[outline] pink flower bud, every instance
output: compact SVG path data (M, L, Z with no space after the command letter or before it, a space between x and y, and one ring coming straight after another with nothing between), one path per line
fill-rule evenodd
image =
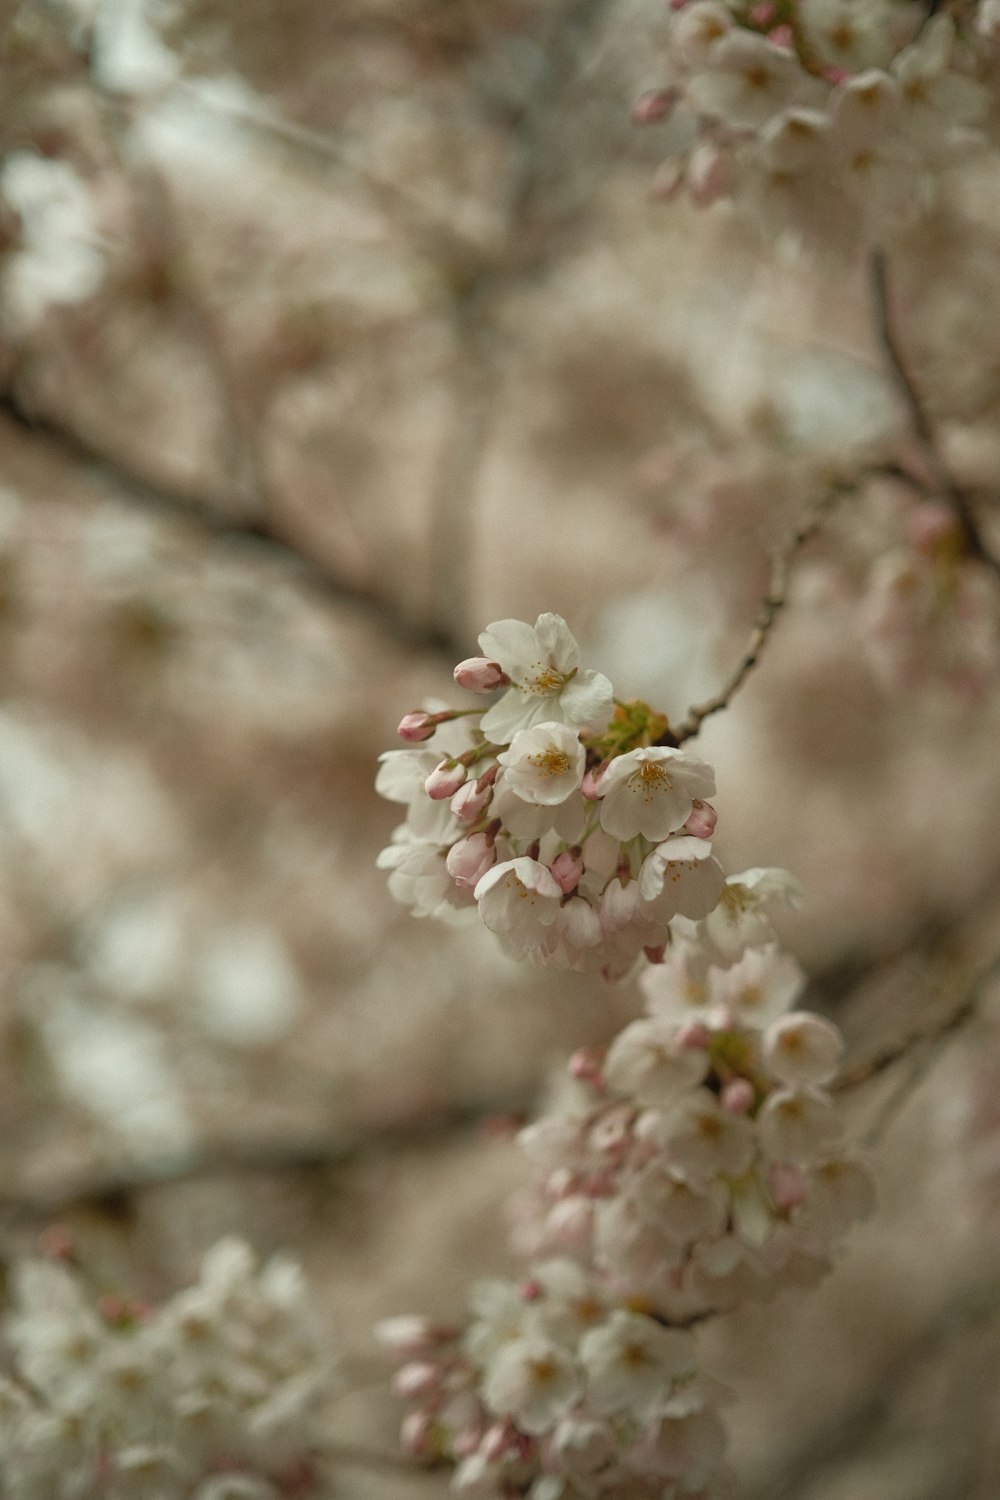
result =
M924 555L932 555L942 542L960 536L957 518L951 507L940 502L929 501L914 506L908 516L907 528L912 545Z
M473 889L480 879L495 863L497 856L494 842L487 833L481 832L459 840L450 847L446 860L447 870L458 885Z
M667 949L667 944L663 943L655 946L652 945L646 946L643 951L649 963L653 965L663 964Z
M686 183L693 202L700 207L709 206L728 193L732 184L732 165L729 155L706 140L694 148L690 156L686 176Z
M481 1428L474 1426L467 1426L452 1437L451 1447L458 1458L466 1458L470 1457L479 1450L483 1435Z
M411 1362L396 1371L391 1382L392 1388L396 1395L409 1399L436 1394L440 1387L441 1373L437 1366L428 1362Z
M586 800L597 800L600 796L599 785L601 777L606 767L606 763L585 772L581 785L581 793Z
M704 1022L697 1020L692 1020L679 1028L676 1034L676 1044L685 1049L703 1049L708 1047L711 1039L711 1032Z
M793 50L795 45L795 35L792 27L787 24L780 24L767 33L767 38L773 46L788 50Z
M454 669L453 675L456 683L460 686L476 693L488 693L500 687L509 685L510 679L497 662L481 657L474 657L462 661Z
M433 1417L429 1412L418 1410L407 1414L401 1425L400 1440L403 1451L416 1458L428 1457L431 1449L430 1436L433 1425Z
M432 737L439 721L438 716L424 711L414 711L406 714L400 722L397 731L400 738L412 742L424 741Z
M499 1422L493 1424L482 1437L477 1449L488 1462L496 1464L514 1446L516 1439L514 1430L510 1424L505 1422Z
M466 780L467 768L459 762L445 759L430 773L425 782L425 789L429 797L434 800L444 800L453 796Z
M543 1295L544 1288L537 1279L527 1279L519 1284L518 1293L522 1300L529 1303L539 1300Z
M553 1245L566 1249L578 1249L587 1245L593 1230L593 1203L580 1193L563 1198L555 1204L546 1217L545 1224L546 1240L551 1239Z
M451 812L460 823L469 824L474 823L488 805L493 795L491 786L481 787L480 781L465 781L454 794L451 801Z
M752 1084L745 1078L736 1078L729 1081L723 1088L720 1101L724 1110L735 1115L746 1115L752 1107L755 1099L755 1092Z
M670 88L651 90L641 95L634 103L631 110L631 119L634 124L643 125L655 123L665 119L671 115L679 97L677 90Z
M563 851L553 860L549 867L554 879L564 893L569 894L574 891L584 872L584 865L581 848L576 847Z
M781 1211L788 1211L798 1206L805 1197L806 1187L804 1175L797 1167L784 1164L777 1164L771 1167L769 1178L770 1188L776 1207Z
M718 814L713 805L695 798L692 807L692 811L683 827L683 832L700 839L710 839L713 835L717 824Z
M570 1076L578 1081L588 1083L600 1087L602 1058L592 1049L588 1048L581 1048L576 1051L569 1060L568 1069Z
M777 12L776 6L769 0L761 0L761 3L754 5L749 14L749 19L754 26L764 28L771 25L775 19Z
M435 1324L425 1316L407 1314L381 1320L374 1329L376 1339L388 1348L397 1358L408 1359L427 1352L454 1337L454 1330L444 1325Z

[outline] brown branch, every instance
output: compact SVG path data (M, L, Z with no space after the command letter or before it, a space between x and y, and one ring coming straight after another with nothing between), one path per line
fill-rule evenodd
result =
M141 1193L194 1180L231 1176L323 1175L345 1171L365 1159L392 1150L444 1141L496 1119L521 1119L534 1101L508 1098L449 1105L436 1112L380 1123L365 1129L333 1135L324 1133L282 1140L236 1138L227 1141L207 1142L190 1150L151 1156L114 1166L88 1169L38 1184L36 1172L28 1172L25 1182L0 1185L0 1211L38 1220L52 1219L74 1208L93 1207L113 1214L127 1212L132 1198Z
M798 554L819 530L829 511L844 495L856 493L860 483L844 483L834 485L813 507L810 514L783 546L772 552L769 589L763 600L742 657L718 693L701 704L690 708L687 717L664 738L666 743L679 745L696 735L705 719L726 708L757 663L773 628L787 602L788 586L793 564Z
M198 527L213 541L246 549L254 548L278 564L292 567L303 584L332 603L346 605L366 615L392 637L408 647L438 652L453 659L462 654L463 644L447 637L438 629L419 624L373 592L345 583L264 517L242 519L225 514L197 495L167 486L158 478L137 472L80 433L44 415L34 413L13 389L0 390L0 412L26 433L68 459L88 466L91 472L113 484L124 501Z
M835 1092L844 1092L869 1082L888 1070L918 1047L945 1043L977 1013L984 992L993 980L1000 976L1000 953L975 977L962 1000L953 1012L933 1025L915 1033L904 1040L880 1051L842 1074L833 1086Z
M967 492L952 476L941 454L936 434L920 392L909 369L891 313L887 258L883 250L875 249L870 260L870 290L875 331L889 372L906 409L912 429L923 450L927 467L936 488L953 509L960 528L965 551L1000 576L1000 559L992 553L982 534Z

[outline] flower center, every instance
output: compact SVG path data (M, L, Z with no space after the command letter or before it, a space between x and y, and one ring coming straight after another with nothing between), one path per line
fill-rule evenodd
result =
M570 757L563 751L550 747L549 749L527 757L528 761L545 775L551 777L563 774L572 768Z
M547 664L535 663L520 684L523 691L539 696L551 696L559 693L570 678Z

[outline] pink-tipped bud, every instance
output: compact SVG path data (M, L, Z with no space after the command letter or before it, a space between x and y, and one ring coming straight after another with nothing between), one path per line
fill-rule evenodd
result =
M466 780L454 794L451 801L451 812L461 824L473 824L490 803L493 794L491 786L481 787L480 782Z
M912 545L923 554L932 556L941 543L961 535L955 513L951 507L940 502L927 501L913 507L908 516L907 528Z
M587 770L583 777L581 785L581 793L586 800L597 800L600 796L599 784L607 763L597 767Z
M400 1442L404 1452L415 1458L429 1457L432 1449L431 1434L434 1423L433 1416L429 1412L418 1410L407 1414L401 1425L400 1434Z
M686 176L686 183L693 202L700 207L707 207L730 192L732 184L732 164L729 155L706 140L694 148L689 158Z
M429 1362L411 1362L396 1371L391 1382L392 1389L396 1395L408 1399L437 1394L441 1385L441 1371L437 1366Z
M571 1057L568 1064L568 1071L575 1080L597 1086L600 1085L602 1061L602 1056L593 1049L584 1047L577 1050Z
M383 1319L374 1328L375 1338L399 1359L409 1359L427 1352L452 1338L455 1331L444 1325L434 1323L424 1316L407 1314Z
M432 737L440 720L438 715L429 713L425 711L413 711L406 714L400 722L397 731L400 738L410 742L419 742L424 741Z
M664 962L668 944L664 943L663 944L646 946L643 951L650 964L658 965Z
M767 39L773 46L787 50L794 50L795 44L795 36L793 28L787 24L777 25L767 33Z
M474 657L462 661L454 669L453 675L456 683L463 688L478 693L489 693L500 687L509 686L510 679L498 663L483 657Z
M478 1447L479 1453L490 1463L497 1463L514 1446L516 1439L515 1431L509 1423L499 1422L492 1425L482 1437Z
M473 1425L460 1430L452 1439L451 1446L457 1458L469 1458L479 1450L483 1436L481 1428Z
M711 1032L704 1022L697 1020L693 1020L682 1025L676 1033L676 1043L683 1049L706 1049L711 1041Z
M482 831L459 840L451 846L446 859L446 867L456 884L472 889L496 861L497 856L494 842Z
M46 1227L39 1236L39 1250L45 1258L57 1261L72 1262L75 1257L75 1242L71 1231L67 1226L56 1223Z
M717 824L718 816L716 809L709 803L696 799L693 803L691 812L683 827L683 832L694 837L702 839L710 839L713 835Z
M823 70L822 75L825 81L836 87L846 82L851 76L849 70L834 65Z
M584 872L584 865L581 848L576 846L570 849L562 851L552 862L549 867L551 874L564 894L569 894L575 890Z
M518 1294L523 1301L530 1303L537 1301L544 1295L543 1284L536 1279L527 1279L518 1284Z
M777 13L776 5L770 0L761 0L761 3L754 5L749 14L749 19L752 24L763 29L772 25Z
M771 1167L769 1182L772 1196L779 1211L786 1212L796 1207L803 1201L806 1191L806 1183L803 1173L796 1167L785 1164L777 1164Z
M664 88L644 92L634 103L631 110L631 121L637 125L646 125L656 123L670 117L679 98L678 91L672 88Z
M755 1098L755 1092L752 1084L745 1078L734 1078L725 1085L722 1091L720 1101L724 1110L731 1114L738 1115L746 1115L752 1108Z
M425 782L425 789L431 800L444 800L452 797L467 779L467 768L459 762L445 759L430 773Z

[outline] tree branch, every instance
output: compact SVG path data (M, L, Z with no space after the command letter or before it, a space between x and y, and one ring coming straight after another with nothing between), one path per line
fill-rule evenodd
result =
M845 495L856 493L859 483L835 484L813 507L808 517L782 547L775 550L771 556L770 584L749 637L744 653L719 692L701 704L692 707L683 722L663 738L665 743L680 745L697 734L704 720L727 707L757 663L772 630L787 601L788 586L793 564L799 552L820 529L830 509Z
M909 370L891 314L887 258L884 250L876 249L872 254L870 264L870 286L875 331L887 366L908 414L911 427L923 449L928 469L941 496L950 504L958 521L966 551L1000 577L1000 559L991 552L981 532L967 492L955 481L941 455L935 431L918 388Z
M211 1177L326 1173L345 1171L366 1158L395 1148L425 1145L467 1132L493 1119L522 1119L534 1100L508 1098L450 1105L436 1112L384 1122L368 1129L334 1136L325 1133L282 1140L235 1138L227 1141L207 1142L190 1150L150 1156L116 1166L89 1169L38 1185L32 1172L32 1183L0 1185L0 1211L42 1221L81 1207L99 1208L111 1214L126 1212L133 1196L162 1187Z
M305 586L334 603L342 604L364 613L396 640L412 648L438 652L452 660L462 653L462 644L445 636L441 630L419 624L372 592L345 583L263 517L240 519L226 515L194 495L170 488L158 480L131 469L75 431L44 416L33 414L12 389L0 390L0 411L23 431L45 444L50 450L94 470L116 486L124 500L195 526L217 543L256 548L276 563L292 566Z

